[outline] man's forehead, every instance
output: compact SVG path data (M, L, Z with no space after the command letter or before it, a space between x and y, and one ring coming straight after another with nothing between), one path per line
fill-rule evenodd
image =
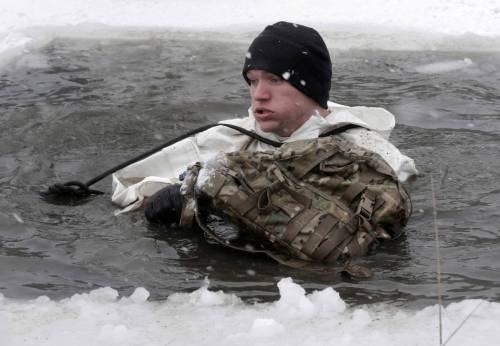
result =
M246 74L248 78L249 77L251 76L256 77L270 77L274 78L278 77L279 79L279 76L278 76L273 73L263 70L251 69L252 70L248 70Z

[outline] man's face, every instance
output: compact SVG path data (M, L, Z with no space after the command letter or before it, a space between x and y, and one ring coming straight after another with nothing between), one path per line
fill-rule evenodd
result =
M263 132L270 132L283 137L288 137L311 117L311 115L316 113L320 114L325 111L318 104L295 88L285 80L271 73L261 70L250 70L246 73L250 83L251 106L254 116Z

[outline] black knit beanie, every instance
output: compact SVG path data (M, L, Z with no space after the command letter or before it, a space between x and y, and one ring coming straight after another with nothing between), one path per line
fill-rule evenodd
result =
M324 41L316 30L305 26L282 21L266 27L262 33L254 39L247 52L243 70L243 76L248 83L250 83L246 75L249 70L263 70L274 74L286 80L294 87L315 101L326 110L331 83L332 70L330 56Z

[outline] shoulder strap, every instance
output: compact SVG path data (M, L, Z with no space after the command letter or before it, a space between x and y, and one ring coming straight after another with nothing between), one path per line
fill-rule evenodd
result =
M355 124L354 124L348 123L350 124L343 125L321 134L320 135L319 137L324 137L333 136L344 132L351 129L358 128L363 128L362 126Z

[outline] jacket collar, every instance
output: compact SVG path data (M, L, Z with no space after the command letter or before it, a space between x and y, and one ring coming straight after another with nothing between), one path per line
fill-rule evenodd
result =
M355 124L370 130L375 131L382 135L387 140L391 132L395 125L395 119L393 115L384 109L376 107L365 107L361 106L355 107L351 107L338 104L332 102L328 102L328 110L331 112L324 118L318 115L313 115L299 128L290 137L282 137L272 133L263 132L255 119L251 108L248 109L249 116L253 124L253 128L257 134L275 141L282 142L289 142L298 140L316 138L322 133L329 131L346 124Z

